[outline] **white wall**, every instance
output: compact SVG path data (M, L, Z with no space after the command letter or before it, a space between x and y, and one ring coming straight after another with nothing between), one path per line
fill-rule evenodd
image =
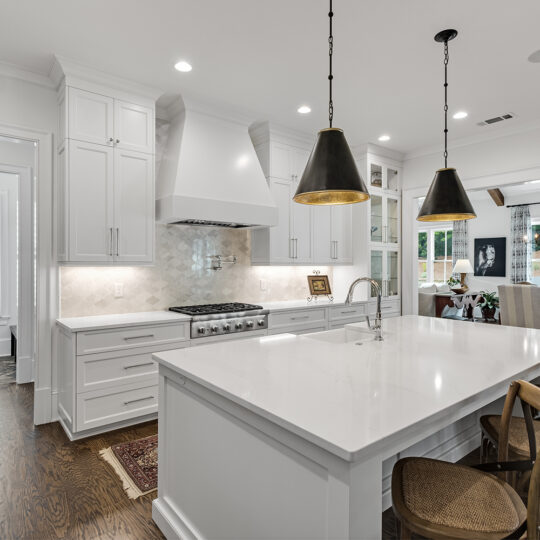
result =
M466 189L482 189L520 183L526 181L540 179L540 127L535 127L521 133L514 133L487 140L465 141L451 144L449 150L449 165L456 168ZM443 165L442 144L440 149L432 148L423 153L417 153L406 156L403 167L402 250L402 270L403 314L417 313L417 289L416 262L417 245L416 198L425 195L436 170ZM468 238L474 238L472 231ZM510 236L508 231L505 236ZM474 229L475 225L469 225Z
M9 327L17 324L17 214L18 178L17 174L4 173L0 171L0 356L6 356L10 354L11 342L11 333Z

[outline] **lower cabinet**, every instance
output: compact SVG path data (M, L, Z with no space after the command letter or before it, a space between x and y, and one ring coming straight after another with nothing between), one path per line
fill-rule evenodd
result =
M77 439L155 418L158 410L158 366L152 359L152 353L189 346L189 322L182 322L88 331L70 332L60 326L58 333L58 411L61 424L71 440Z

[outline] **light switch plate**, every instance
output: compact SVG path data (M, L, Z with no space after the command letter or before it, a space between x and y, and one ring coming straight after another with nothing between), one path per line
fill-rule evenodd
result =
M124 287L123 283L115 283L114 286L114 297L117 298L122 298L124 295Z

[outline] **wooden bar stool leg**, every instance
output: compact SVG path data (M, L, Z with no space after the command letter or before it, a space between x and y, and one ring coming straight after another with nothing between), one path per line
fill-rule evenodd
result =
M399 520L396 521L397 531L397 535L400 540L411 540L411 531Z

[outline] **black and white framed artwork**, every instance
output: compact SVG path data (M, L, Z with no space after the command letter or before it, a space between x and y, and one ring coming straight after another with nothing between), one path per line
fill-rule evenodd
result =
M498 237L496 238L476 238L474 241L474 276L483 276L506 277L506 237Z

